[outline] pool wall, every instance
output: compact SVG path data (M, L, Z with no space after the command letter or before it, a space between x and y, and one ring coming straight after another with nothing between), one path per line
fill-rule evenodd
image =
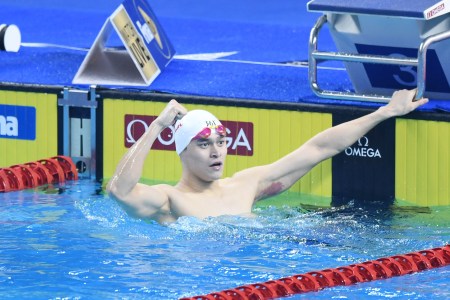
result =
M372 111L376 108L296 103L284 103L238 99L229 99L150 93L127 92L111 89L98 89L95 93L94 121L85 129L76 128L77 119L90 120L89 108L79 107L72 101L67 121L63 110L62 99L65 92L63 88L51 87L47 89L23 85L19 88L3 85L0 95L0 106L28 107L35 110L36 134L34 140L23 140L9 136L0 138L0 166L4 167L58 154L71 156L75 162L83 161L94 164L80 170L80 175L106 181L111 177L120 158L170 100L175 97L189 109L201 108L206 109L218 116L230 130L228 137L229 150L225 176L230 176L236 171L253 166L270 163L293 150L321 130ZM450 163L448 156L450 148L450 117L446 114L416 111L406 117L394 119L383 123L335 158L322 162L291 188L291 192L326 198L331 202L360 201L382 201L399 205L428 206L450 205L449 175ZM166 129L146 162L143 179L165 182L176 182L181 174L179 159L175 152L170 129ZM93 144L88 147L93 150L75 150L79 148L85 148L88 140ZM94 136L85 135L79 131L94 131ZM305 197L307 204L315 204L313 198ZM76 136L67 138L67 134Z

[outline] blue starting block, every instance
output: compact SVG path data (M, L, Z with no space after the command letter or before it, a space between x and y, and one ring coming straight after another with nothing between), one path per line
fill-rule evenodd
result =
M416 98L427 97L437 99L450 99L450 0L422 0L418 1L402 0L313 0L307 3L307 11L323 12L311 31L309 46L309 79L311 87L316 95L327 98L366 101L388 102L394 90L417 88ZM317 62L335 60L344 62L355 92L325 90L320 87L317 78ZM319 32L326 23L336 46L337 52L318 51Z

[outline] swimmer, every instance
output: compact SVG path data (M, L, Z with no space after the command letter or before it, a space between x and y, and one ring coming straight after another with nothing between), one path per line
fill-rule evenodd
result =
M388 104L367 115L327 129L316 135L292 152L270 164L253 167L240 171L228 178L222 178L227 153L225 128L215 116L205 110L195 110L189 111L175 100L171 100L142 136L128 151L120 161L115 172L107 186L107 193L124 206L128 213L138 218L153 219L161 223L172 222L183 216L191 216L199 218L213 217L223 215L251 215L254 204L258 201L284 192L319 163L345 150L378 124L386 119L407 114L428 101L426 97L414 102L415 90L395 91ZM174 186L166 184L147 185L139 183L145 160L151 151L153 143L161 132L170 125L174 125L176 150L181 160L182 174L178 183Z

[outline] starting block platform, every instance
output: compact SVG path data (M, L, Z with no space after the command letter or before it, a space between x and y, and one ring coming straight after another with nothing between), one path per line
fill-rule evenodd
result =
M369 101L387 101L394 90L418 87L417 98L424 96L439 99L449 99L450 95L450 38L450 1L425 0L421 1L401 1L313 0L306 5L309 11L322 13L312 30L309 45L309 78L311 86L316 95L323 97ZM321 89L317 79L317 63L326 60L336 60L344 62L355 91L351 92L343 92ZM318 47L319 41L319 32L326 23L336 46L337 52L320 51Z

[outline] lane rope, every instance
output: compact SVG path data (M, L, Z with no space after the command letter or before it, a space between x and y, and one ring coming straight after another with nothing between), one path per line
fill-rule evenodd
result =
M63 183L67 180L78 180L78 170L70 157L59 155L53 157L42 159L35 161L22 164L19 164L4 168L0 168L0 192L7 192L33 188L47 184Z
M404 275L445 266L450 264L450 245L446 245L442 247L383 258L331 269L326 269L319 271L315 271L260 283L250 284L218 292L214 292L206 295L182 298L179 300L241 300L250 299L254 300L271 299L290 296L297 294L316 291L336 286L345 286L354 284Z

